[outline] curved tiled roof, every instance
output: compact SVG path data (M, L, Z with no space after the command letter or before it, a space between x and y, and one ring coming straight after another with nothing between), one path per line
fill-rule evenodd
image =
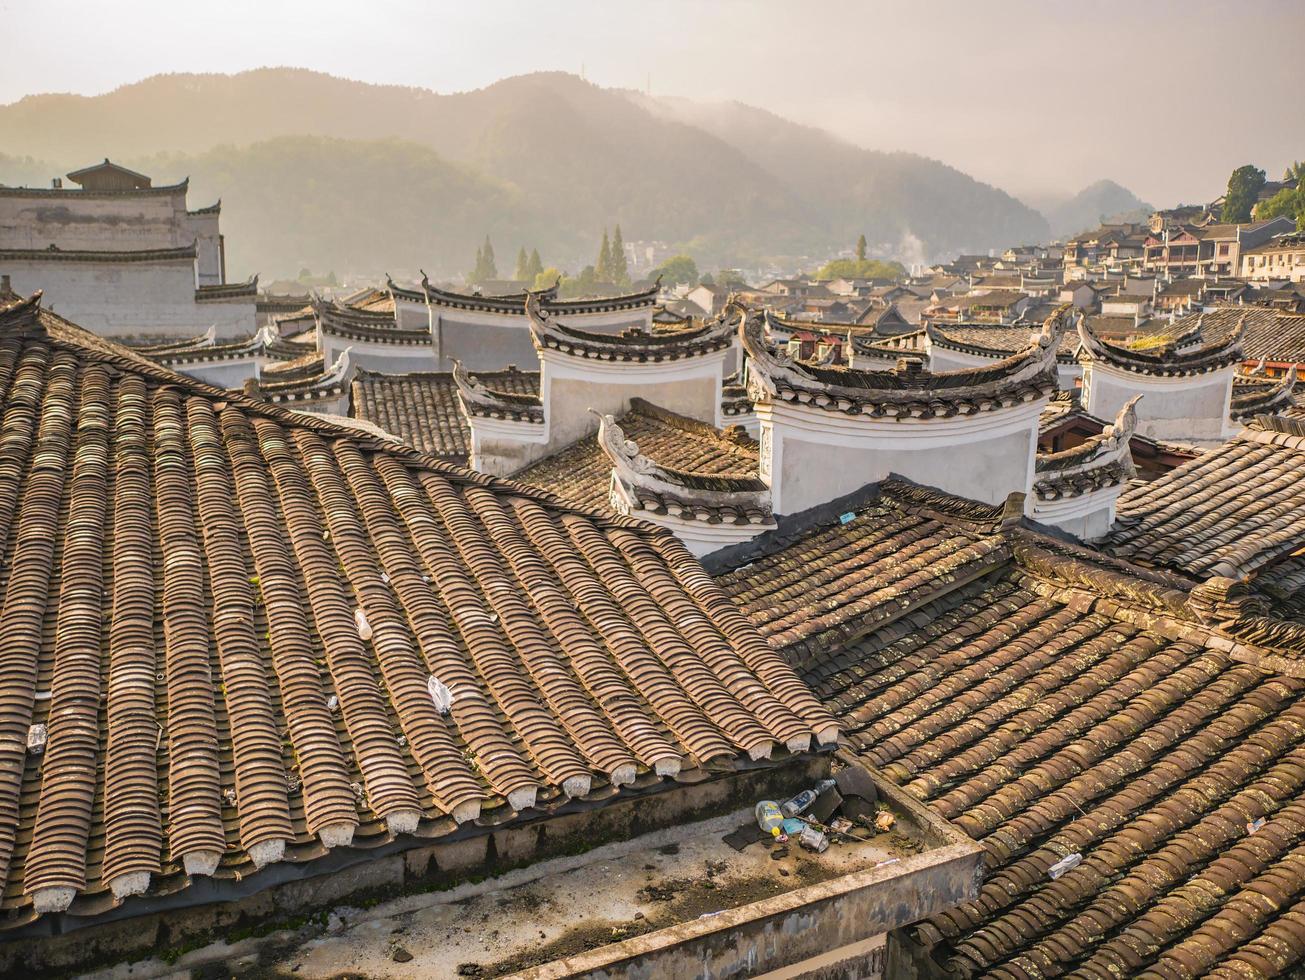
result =
M1305 464L1305 426L1294 420L1263 416L1246 427L1238 436L1149 483L1129 488L1117 500L1117 523L1102 545L1112 553L1144 564L1177 570L1200 580L1212 576L1242 577L1300 547L1301 528L1305 525L1305 482L1299 477Z
M628 438L613 415L601 415L596 442L611 464L611 478L620 488L635 510L712 524L773 524L769 489L756 472L738 473L712 473L681 469L661 464L641 451L638 443Z
M198 900L217 900L239 878L244 894L260 885L259 869L281 861L312 866L334 847L402 846L452 833L483 832L522 811L542 816L575 797L601 802L621 785L650 788L676 773L696 779L707 763L747 765L781 746L803 750L816 730L830 736L834 721L672 536L640 522L582 512L543 492L465 471L327 422L227 393L158 366L24 301L0 307L0 539L5 540L0 635L0 927L66 909L82 922L142 893L157 901L122 910L157 908L210 874Z
M532 340L537 350L551 349L580 358L611 361L656 362L678 360L724 350L730 345L733 331L730 318L743 315L740 307L730 307L717 317L686 328L675 326L664 328L656 327L650 332L635 328L619 334L592 332L559 323L550 311L544 309L535 294L528 294L524 307L529 317Z
M318 331L346 339L375 343L411 346L432 346L433 340L429 329L404 329L399 326L394 312L373 312L315 299L313 309Z
M471 439L469 426L459 403L456 384L450 372L427 372L403 374L385 374L358 369L351 386L351 414L376 424L419 450L464 463L470 452ZM509 370L475 373L476 377L488 390L517 395L538 395L540 373Z
M458 359L454 359L453 379L458 391L459 402L464 414L469 417L481 417L543 424L544 420L544 410L539 394L531 392L500 391L489 388L474 375L469 374Z
M711 486L744 485L753 490L758 476L758 445L737 426L721 431L706 423L667 410L639 398L631 398L631 409L617 419L625 437L636 442L640 453L660 467ZM545 489L584 507L607 509L613 462L599 444L599 434L594 433L513 475L515 480Z
M972 355L997 359L1007 357L1028 348L1033 325L939 324L926 324L925 330L931 345ZM1057 360L1061 363L1074 363L1079 342L1077 335L1066 330L1061 336L1057 352Z
M1112 424L1106 426L1101 433L1072 448L1052 453L1038 453L1035 462L1034 491L1040 500L1056 500L1074 497L1100 489L1121 485L1136 476L1130 448L1137 424L1136 404L1143 396L1137 395L1125 403Z
M1229 414L1235 420L1247 420L1263 414L1271 415L1287 411L1295 406L1294 392L1297 380L1297 367L1293 362L1283 378L1275 382L1249 376L1236 376L1231 396Z
M227 283L211 285L200 285L195 292L195 302L225 301L233 299L256 299L258 288L258 276L256 275L241 283Z
M564 316L648 308L655 305L661 282L660 275L650 287L637 292L609 297L563 300L557 298L558 283L546 289L499 296L460 293L433 286L423 275L422 288L427 302L432 305L451 308L482 311L500 314L524 315L527 299L533 296L547 312Z
M1047 320L1037 338L1021 353L984 366L944 372L924 371L921 361L905 353L896 370L866 370L808 365L773 350L765 336L764 316L747 316L740 329L741 344L748 357L749 386L755 400L770 398L808 404L826 411L899 418L949 417L996 409L1046 396L1056 389L1055 361L1068 307L1063 307Z
M107 198L172 195L179 192L184 194L188 189L188 177L175 184L116 190L90 190L83 188L39 188L17 187L0 185L0 196L14 196L63 197L85 199L102 197Z
M1202 320L1199 316L1196 323L1188 325L1171 340L1161 344L1124 346L1098 338L1082 320L1077 327L1083 356L1087 361L1099 360L1118 369L1138 374L1161 376L1185 376L1202 374L1226 368L1244 359L1242 341L1246 322L1240 319L1233 329L1212 341L1204 340Z

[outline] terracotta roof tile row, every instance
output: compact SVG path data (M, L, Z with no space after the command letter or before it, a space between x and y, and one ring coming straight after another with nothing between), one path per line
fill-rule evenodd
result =
M710 483L715 478L756 481L758 472L758 445L738 427L719 430L703 422L668 411L639 398L632 398L631 409L617 420L626 438L637 443L639 452L663 467L702 478ZM600 446L597 431L515 474L514 480L547 490L580 506L596 509L607 509L613 462Z
M843 723L847 748L962 829L984 847L986 872L976 898L915 926L913 937L951 976L1020 979L1066 975L1106 978L1263 977L1300 972L1305 949L1305 682L1235 659L1237 652L1192 617L1199 591L1168 575L1152 573L1025 529L986 533L1006 540L1008 561L975 578L956 578L943 590L918 580L872 631L854 631L846 644L804 645L770 633ZM774 619L764 586L785 567L795 591L791 614L811 617L861 591L865 575L896 575L897 553L882 551L867 569L850 566L843 578L803 591L794 565L827 545L831 528L817 527L786 544L792 562L773 555L721 577L765 633ZM906 500L896 505L902 535L924 527L923 509ZM983 536L981 523L944 522L951 536Z
M278 861L312 862L337 846L374 847L407 835L432 839L482 820L494 826L533 806L545 812L577 796L598 804L624 785L650 790L664 777L769 757L777 744L797 752L836 730L834 720L673 537L641 523L576 511L549 495L440 464L322 421L242 398L175 374L25 302L0 308L0 533L8 559L0 576L0 928L21 925L48 911L91 917L142 894L159 898L185 891L195 876L212 875L214 890Z
M358 369L353 382L351 392L352 414L375 424L422 451L457 461L465 461L470 452L470 429L458 403L457 388L451 373L438 372L389 375ZM477 372L476 377L490 390L517 395L538 395L539 373L508 370L493 372Z
M1253 422L1236 438L1167 473L1152 482L1129 487L1117 501L1117 523L1102 545L1111 553L1143 564L1175 570L1199 579L1214 576L1242 577L1300 547L1300 528L1305 516L1305 486L1299 477L1305 454L1305 436L1290 434L1291 420L1265 418Z

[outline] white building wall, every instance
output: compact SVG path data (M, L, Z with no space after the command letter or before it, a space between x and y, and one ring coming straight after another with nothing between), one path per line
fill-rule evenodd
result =
M186 240L177 242L178 246L184 246L195 240L197 247L197 278L200 285L216 285L225 282L222 268L221 241L218 213L205 213L201 214L185 214L183 218L185 233L180 236Z
M498 370L513 364L525 370L535 370L538 360L530 334L529 320L526 316L450 308L431 305L428 322L433 334L441 370L451 370L453 358L460 360L468 370ZM650 331L653 311L650 306L638 309L579 315L569 314L558 318L567 326L594 333L614 334L635 327Z
M193 260L110 262L24 260L5 260L0 272L11 276L13 289L25 295L39 289L44 291L44 306L90 331L107 336L149 336L186 337L205 332L210 326L216 326L216 337L223 340L254 333L256 314L254 301L196 303L195 296L195 273Z
M1136 407L1139 434L1163 441L1198 444L1223 442L1234 434L1236 428L1228 419L1234 372L1234 366L1197 376L1159 377L1123 371L1097 360L1085 367L1081 399L1086 410L1099 418L1113 419L1128 400L1139 393L1144 396Z
M1011 491L1026 492L1032 486L1038 417L1048 400L1044 397L1010 408L950 419L877 419L842 415L787 402L768 402L756 406L761 428L761 476L771 487L774 513L793 514L824 503L893 474L975 500L994 504L1004 502Z
M436 370L432 348L407 345L377 343L337 336L323 332L319 336L319 344L325 362L328 366L334 363L345 350L350 350L350 363L356 367L390 373L401 373Z

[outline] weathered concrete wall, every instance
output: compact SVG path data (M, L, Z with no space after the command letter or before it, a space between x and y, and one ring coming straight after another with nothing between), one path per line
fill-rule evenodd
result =
M597 430L598 420L588 409L619 416L629 410L631 397L642 397L668 410L714 424L719 413L720 379L706 376L688 377L681 380L653 380L641 385L638 369L631 367L628 382L622 382L619 376L590 378L559 378L551 371L547 380L547 410L550 427L550 445L561 448Z
M196 214L185 213L182 217L182 228L178 235L178 245L183 246L195 240L197 244L197 277L200 285L214 285L224 283L221 249L221 236L219 228L220 214L211 212Z
M91 195L71 190L61 194L22 195L7 193L0 196L0 249L43 249L53 244L64 250L122 251L181 247L190 245L193 237L186 222L186 195L181 189L169 194L125 195Z
M623 790L626 798L597 809L572 801L553 814L541 813L526 822L497 829L465 825L449 838L431 845L409 835L370 851L339 848L315 867L278 863L240 882L196 880L183 896L198 903L188 907L169 899L133 899L117 912L119 918L83 928L75 919L48 915L36 924L56 934L22 937L0 944L0 975L64 971L156 953L204 938L224 938L235 932L248 933L350 900L388 897L450 887L471 877L489 875L550 857L578 853L612 841L627 840L651 831L729 813L756 800L784 795L795 785L807 785L829 774L831 757L826 755L787 760L773 767L759 768L641 794Z

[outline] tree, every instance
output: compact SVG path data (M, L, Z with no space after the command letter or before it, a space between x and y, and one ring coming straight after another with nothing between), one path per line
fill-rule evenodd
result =
M1294 219L1297 225L1297 230L1305 232L1305 184L1294 189L1286 187L1270 198L1259 203L1254 210L1254 219L1259 220L1268 220L1282 216Z
M1287 167L1282 178L1284 182L1293 180L1300 181L1305 178L1305 162L1297 161Z
M667 259L652 272L652 277L661 276L665 285L679 284L695 285L699 280L699 273L694 259L690 256L684 254L680 254Z
M550 266L537 272L534 278L532 288L534 290L541 290L551 288L561 277L561 272L555 267ZM536 252L534 257L537 262L538 256Z
M747 284L746 280L737 270L731 269L722 269L717 272L715 276L715 282L719 285L730 290L741 288L746 288Z
M498 277L493 247L488 236L487 234L483 247L483 252L484 274L482 279L494 279Z
M907 270L899 263L873 259L858 260L854 259L836 259L827 263L816 272L815 278L819 280L829 280L837 278L855 279L863 278L892 280L905 276Z
M1233 171L1229 179L1221 219L1224 223L1241 223L1249 221L1259 193L1266 181L1265 172L1248 163Z
M514 279L521 281L529 279L529 260L524 245L519 249L514 272Z
M628 267L620 224L616 225L609 255L609 264L612 280L616 285L628 286L630 282Z
M524 278L528 280L536 280L544 271L541 259L537 249L532 249L527 267L527 274Z
M594 271L597 281L606 282L612 281L611 266L611 249L606 228L604 228L601 245Z
M860 234L856 244L856 259L861 262L865 262L867 255L867 242L864 234Z

